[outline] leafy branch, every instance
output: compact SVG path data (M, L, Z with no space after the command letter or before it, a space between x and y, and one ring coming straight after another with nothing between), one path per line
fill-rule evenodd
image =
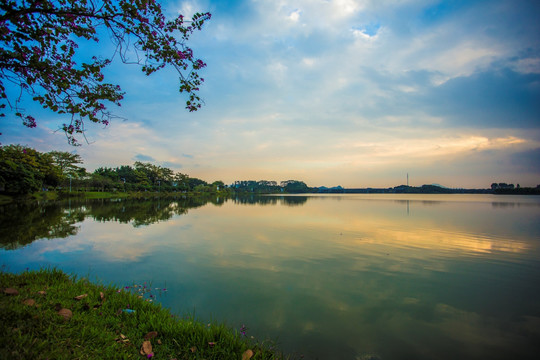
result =
M71 120L61 126L70 144L78 145L77 135L84 135L86 120L107 126L114 115L106 108L110 103L119 106L125 94L118 85L104 82L103 70L118 55L122 62L139 64L144 74L149 75L167 66L175 67L179 75L179 93L187 93L186 109L191 112L200 109L203 102L197 93L204 80L198 72L207 65L200 59L196 58L187 43L194 31L201 30L204 22L210 19L210 13L197 13L187 22L182 15L172 20L166 19L159 4L154 0L37 0L9 1L1 0L0 6L0 116L5 116L7 107L29 127L36 127L36 119L25 111L22 105L23 94L29 94L45 108L60 114L71 114ZM109 58L92 57L88 62L76 62L78 42L87 40L99 43L98 28L106 28L116 48ZM10 99L6 90L5 82L10 82L20 89L19 93ZM127 54L133 51L137 61L130 61Z

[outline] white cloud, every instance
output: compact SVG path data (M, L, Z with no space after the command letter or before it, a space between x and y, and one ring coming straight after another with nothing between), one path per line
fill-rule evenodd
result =
M187 20L191 18L196 12L202 13L207 12L210 4L206 1L197 0L199 1L189 0L182 0L180 1L174 1L168 4L166 4L166 8L172 13L174 13L174 16L183 15Z
M315 58L312 58L306 57L301 60L302 64L308 67L311 67L315 65L317 61Z
M368 40L372 39L377 35L371 35L367 34L365 30L353 29L351 30L353 35L354 36L358 38Z
M514 64L513 68L518 72L527 74L530 73L536 74L540 74L540 58L536 57L534 58L528 58L520 59Z
M330 2L331 9L332 9L330 13L332 17L341 18L350 16L361 10L362 6L362 1L348 0L335 0Z
M301 13L300 10L296 10L292 12L291 12L289 16L288 17L291 21L296 22L298 22Z
M275 61L267 65L267 70L269 74L269 77L274 79L276 83L280 86L284 85L287 80L287 71L288 69L286 65L279 61Z

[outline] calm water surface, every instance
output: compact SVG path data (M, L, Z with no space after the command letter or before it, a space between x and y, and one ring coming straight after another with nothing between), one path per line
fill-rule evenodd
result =
M0 265L14 272L54 265L66 271L122 286L146 281L169 290L158 299L178 314L193 313L203 321L220 321L239 329L245 323L249 336L274 339L287 352L309 359L534 359L540 352L540 197L473 195L379 195L262 197L228 200L154 200L104 201L0 207Z

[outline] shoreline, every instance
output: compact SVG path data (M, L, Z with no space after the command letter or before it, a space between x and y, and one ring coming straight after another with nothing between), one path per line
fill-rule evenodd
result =
M57 269L43 269L35 271L27 271L17 274L5 272L3 268L0 272L0 318L2 318L0 358L79 358L94 359L141 358L164 359L251 359L291 359L278 351L267 341L259 342L245 335L245 329L236 330L217 323L205 324L190 316L174 315L160 304L152 302L152 295L145 297L145 293L129 291L129 286L121 288L91 282L86 279L67 274Z

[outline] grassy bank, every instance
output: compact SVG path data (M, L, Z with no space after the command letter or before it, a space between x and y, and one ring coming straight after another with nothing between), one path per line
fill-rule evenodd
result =
M16 197L4 194L0 194L0 205L6 204L15 201L56 200L72 198L85 199L108 199L131 198L137 198L162 197L160 198L170 197L189 196L187 197L206 196L227 196L231 194L227 192L208 193L192 192L183 193L175 192L89 192L64 192L49 191L45 192L37 192L30 195Z
M203 324L190 317L174 317L168 310L128 290L91 283L84 279L77 279L55 269L49 270L29 271L18 274L0 272L0 358L7 359L189 359L282 359L282 356L265 343L258 343L240 332L218 324Z

